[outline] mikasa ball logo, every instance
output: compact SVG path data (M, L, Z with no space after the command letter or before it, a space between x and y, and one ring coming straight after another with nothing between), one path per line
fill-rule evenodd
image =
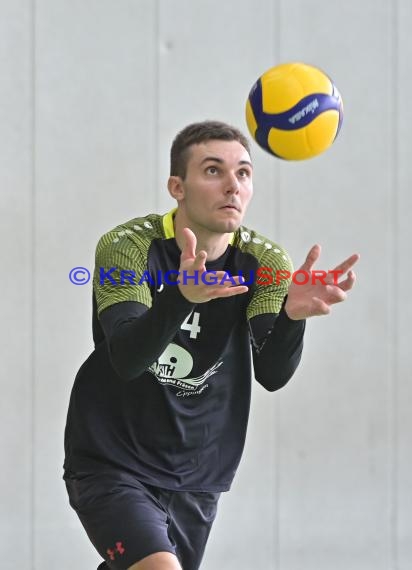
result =
M307 105L301 110L299 111L290 118L289 119L290 124L294 124L310 113L314 113L317 108L319 108L319 103L318 99L314 99Z

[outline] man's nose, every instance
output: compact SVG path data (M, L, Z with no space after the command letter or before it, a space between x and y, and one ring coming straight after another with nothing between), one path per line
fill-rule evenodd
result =
M226 192L229 193L235 193L239 192L240 186L240 184L239 180L235 174L229 173L228 178L226 185Z

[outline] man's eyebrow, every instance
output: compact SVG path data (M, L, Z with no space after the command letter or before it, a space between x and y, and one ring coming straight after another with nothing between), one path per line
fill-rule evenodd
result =
M224 160L218 157L210 156L203 158L200 164L202 165L204 163L209 161L213 161L222 164L224 163ZM237 164L242 165L248 165L251 167L252 167L252 163L250 161L246 160L242 160Z
M203 159L200 164L202 164L208 161L214 161L219 163L223 163L224 162L223 159L217 158L219 157L208 156Z

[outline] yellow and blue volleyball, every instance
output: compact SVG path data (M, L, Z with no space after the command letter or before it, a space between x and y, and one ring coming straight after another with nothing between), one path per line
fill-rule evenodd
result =
M246 105L246 120L249 131L256 142L264 149L276 157L287 160L302 160L311 158L322 153L332 145L340 130L343 118L343 105L340 93L330 78L319 68L303 63L296 62L282 64L271 68L261 75L250 90Z

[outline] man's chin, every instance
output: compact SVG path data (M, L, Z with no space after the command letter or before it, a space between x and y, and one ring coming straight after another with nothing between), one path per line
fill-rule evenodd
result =
M242 217L234 217L224 219L216 220L218 219L211 220L209 224L202 224L203 227L214 233L219 234L232 233L236 231L241 225L242 221Z
M220 233L232 233L234 232L240 227L241 223L239 220L227 220L224 222L222 222L218 224L217 225L216 231Z

